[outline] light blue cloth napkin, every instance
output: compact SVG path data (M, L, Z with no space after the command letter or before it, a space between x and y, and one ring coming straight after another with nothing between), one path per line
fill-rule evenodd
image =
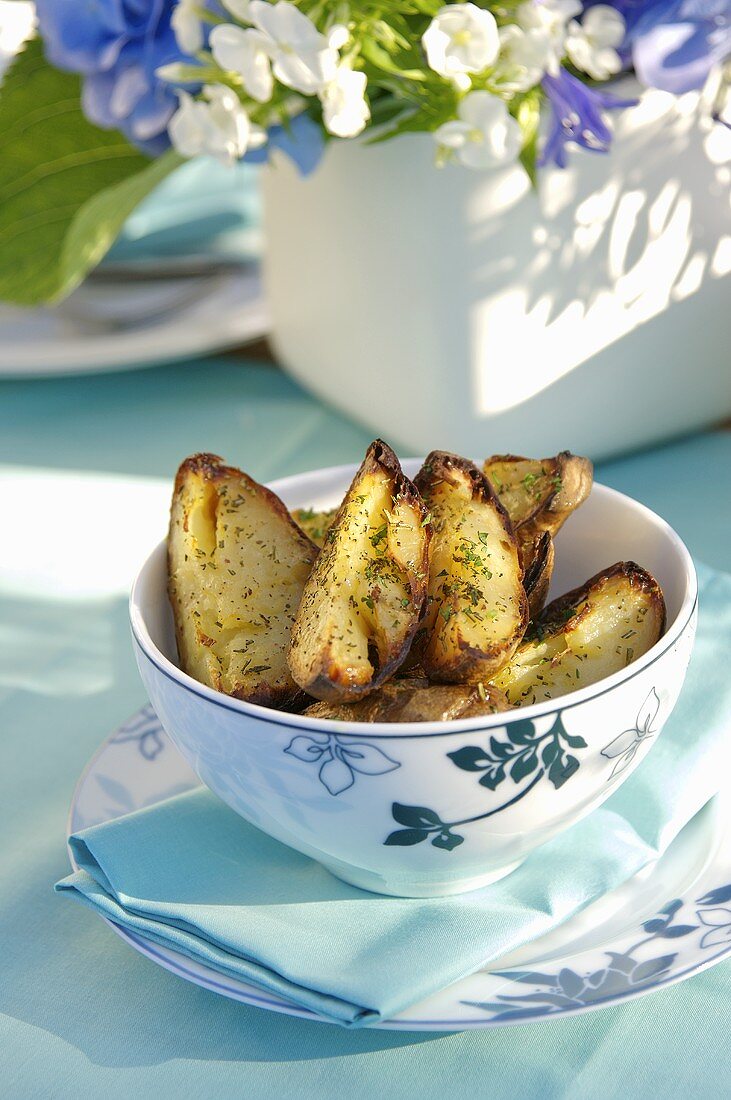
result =
M259 258L262 246L261 205L259 190L259 168L248 164L225 166L212 158L198 157L187 162L165 179L136 209L126 222L118 238L104 261L105 265L119 261L142 262L196 256L219 260L248 261Z
M308 858L284 846L250 826L205 790L199 789L75 835L70 840L80 869L56 886L116 922L219 970L284 996L346 1026L363 1026L386 1018L551 929L640 870L666 849L681 829L714 794L725 775L731 698L728 658L731 647L731 576L700 568L700 618L696 646L680 701L648 758L603 807L544 846L509 877L490 887L461 896L425 900L382 897L345 885Z

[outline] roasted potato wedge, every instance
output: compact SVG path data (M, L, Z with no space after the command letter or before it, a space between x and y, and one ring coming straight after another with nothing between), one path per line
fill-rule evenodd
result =
M429 571L428 610L414 645L414 659L420 661L430 680L449 683L475 683L488 681L511 658L525 631L528 621L528 603L523 584L517 544L509 518L486 477L469 460L437 450L429 455L414 481L429 510L433 532Z
M381 441L373 442L333 522L304 592L292 632L288 661L293 678L305 691L323 701L351 701L373 690L391 676L406 655L425 607L430 531L424 506L413 485L404 475L393 451Z
M580 587L555 600L546 607L527 635L510 662L494 679L494 685L504 692L514 707L556 698L594 683L620 670L651 648L663 634L665 623L665 605L661 589L653 577L633 562L620 562L596 575Z
M495 489L513 524L522 549L532 544L546 530L554 537L568 517L589 495L593 481L593 468L589 460L564 451L552 458L535 460L513 455L495 455L485 461L483 470Z
M172 503L168 543L169 594L173 609L181 668L202 683L240 699L282 708L294 702L300 690L289 673L286 657L290 631L317 549L291 519L285 506L274 493L212 454L199 454L185 460L177 472Z
M310 539L314 543L319 547L323 546L327 533L331 526L337 512L337 508L324 511L318 511L311 509L301 508L292 511L291 515L294 520Z
M391 681L361 700L351 703L314 703L304 713L309 716L344 721L374 723L444 721L489 715L510 709L510 705L502 692L490 685L443 685L417 686L408 678Z
M523 583L528 599L531 621L539 615L545 604L553 572L554 562L554 544L549 531L545 531L523 550L523 566L524 570Z

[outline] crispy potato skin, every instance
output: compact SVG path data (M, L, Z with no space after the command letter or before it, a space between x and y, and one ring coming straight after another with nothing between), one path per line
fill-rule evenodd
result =
M292 631L288 660L293 679L308 693L318 699L333 702L356 699L376 689L394 673L406 655L425 608L430 530L424 505L412 483L404 476L395 453L379 439L371 445L336 515L305 589Z
M542 630L553 630L567 622L567 617L595 594L601 592L610 581L623 580L631 591L646 598L648 605L652 607L659 631L658 638L664 633L666 624L666 608L663 594L658 581L646 570L631 560L619 562L598 573L583 584L553 600L544 610L540 618Z
M634 562L618 562L544 607L553 572L555 532L591 492L592 463L567 451L542 461L500 454L485 460L484 471L459 456L434 450L413 482L404 476L395 453L379 439L371 445L340 507L329 511L297 509L291 514L275 494L214 454L197 454L183 461L175 478L168 542L168 580L181 668L208 686L243 700L325 719L364 723L426 722L485 716L561 696L604 679L647 652L665 630L665 603L657 580Z
M324 544L325 539L337 513L338 508L322 511L318 511L311 509L302 508L293 510L291 514L292 518L314 544L321 548Z
M304 713L308 716L342 721L376 723L447 721L471 717L481 717L509 710L511 706L502 692L490 685L485 685L480 692L478 685L432 685L416 683L408 678L387 683L366 698L353 703L329 703L319 702L309 707Z
M553 573L555 553L552 537L548 531L544 531L539 537L524 548L521 556L524 570L523 583L528 598L531 621L539 615L545 604Z
M415 643L411 660L420 661L430 680L447 683L476 683L488 680L510 659L525 631L528 621L528 603L523 584L517 544L511 522L487 478L473 463L450 453L435 451L429 455L414 481L431 514L433 530L429 578L429 607Z
M172 500L168 544L168 590L174 616L181 669L207 685L239 699L273 707L296 706L301 693L289 673L286 662L287 641L305 582L317 554L317 549L291 519L285 506L274 493L212 454L197 454L185 460L177 472Z
M547 606L531 628L509 664L494 679L494 684L504 692L514 707L556 698L595 683L620 670L647 651L659 640L665 628L665 605L662 592L656 580L635 562L620 562L597 574L583 585L560 597Z
M494 455L483 462L483 471L493 485L515 528L520 544L530 545L546 530L554 537L568 517L589 495L593 482L593 467L589 459L564 451L551 458L536 460L514 455Z

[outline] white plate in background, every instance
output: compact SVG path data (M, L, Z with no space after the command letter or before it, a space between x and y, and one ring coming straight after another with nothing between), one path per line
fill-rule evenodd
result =
M160 258L160 271L173 278L135 282L128 278L116 282L110 277L125 264L109 265L107 280L85 284L60 306L25 308L0 301L0 377L19 378L87 373L134 368L200 355L261 338L269 331L269 313L263 295L258 264L251 261L260 250L260 222L254 174L248 166L229 172L205 158L184 165L149 196L128 221L112 256L128 262L137 260L153 269ZM19 0L0 0L0 76L33 29L33 5ZM176 247L189 251L195 264L208 257L211 271L197 279L175 278L175 261L189 267L191 256L176 255ZM104 324L99 320L119 313L125 318L125 324ZM140 320L134 319L139 304Z
M0 377L42 377L136 368L200 355L261 338L270 330L269 311L263 294L258 266L251 266L199 279L195 284L197 295L191 300L184 289L179 290L185 304L150 317L149 322L108 329L102 325L79 323L72 312L78 295L90 296L87 287L81 288L61 307L22 308L0 302ZM140 284L129 283L122 289L115 283L106 288L106 294L114 294L114 305L124 309L127 294L130 306L141 291ZM156 282L147 286L146 295L160 294L163 309L162 294L172 292L171 287ZM95 287L93 291L98 307L104 289Z

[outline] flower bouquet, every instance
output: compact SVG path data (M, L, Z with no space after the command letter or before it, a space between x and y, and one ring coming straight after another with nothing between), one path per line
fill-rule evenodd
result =
M242 158L265 162L277 148L290 156L305 175L314 169L328 143L362 135L361 143L384 143L409 133L430 133L437 167L450 162L483 171L519 160L532 181L543 163L565 166L570 145L606 152L612 136L607 113L625 109L632 100L605 92L602 85L632 64L642 82L677 93L702 86L713 66L731 53L730 4L721 0L616 0L611 4L558 0L442 4L440 0L150 0L101 0L80 10L74 0L37 0L37 33L7 73L0 94L0 125L5 145L0 178L0 230L4 239L0 269L0 297L27 304L64 297L102 257L131 211L183 158L210 153L228 164ZM540 139L542 115L548 118L546 139Z
M703 425L731 411L722 325L726 314L723 278L731 269L727 204L731 134L725 99L726 60L731 54L731 0L507 0L501 3L447 3L431 0L98 0L82 8L73 0L37 0L37 31L7 72L0 90L0 237L0 297L22 304L59 301L101 260L140 201L188 157L209 156L229 166L241 160L260 163L265 220L263 270L274 343L280 363L310 389L377 432L391 435L417 454L436 439L459 452L501 448L554 452L556 433L574 449L600 457ZM689 361L702 364L702 383L686 368Z

